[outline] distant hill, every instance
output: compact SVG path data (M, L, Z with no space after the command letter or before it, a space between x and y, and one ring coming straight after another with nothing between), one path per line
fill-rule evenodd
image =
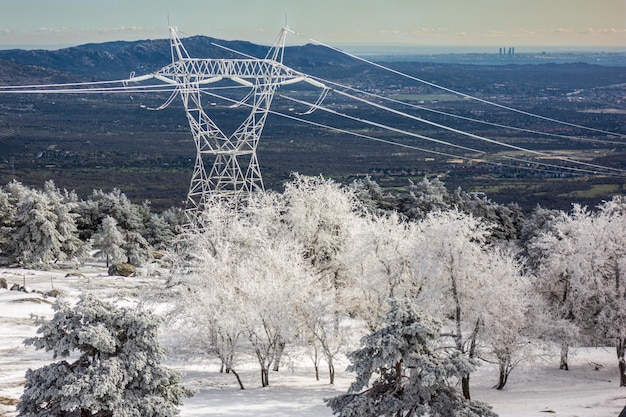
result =
M64 83L79 81L76 75L50 68L38 65L25 65L0 59L0 85L22 85L34 83L37 84Z
M0 67L0 82L5 85L15 77L16 83L21 83L25 77L37 81L42 81L64 73L79 76L84 79L97 80L112 80L128 78L130 73L142 74L154 71L170 63L171 59L169 39L145 40L131 42L121 41L88 44L56 50L28 50L16 49L0 51ZM325 75L338 75L359 62L325 47L308 44L304 46L286 47L284 60L285 64L305 72L312 68L323 68ZM213 45L218 44L247 55L264 58L270 47L242 41L226 41L204 36L195 36L181 40L192 58L241 58L242 56ZM26 65L25 69L17 68Z

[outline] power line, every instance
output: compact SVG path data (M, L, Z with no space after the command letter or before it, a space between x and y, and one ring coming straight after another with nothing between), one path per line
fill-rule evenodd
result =
M575 141L580 141L616 145L626 145L626 142L620 141L613 141L601 139L594 139L577 136L573 136L546 132L497 123L487 121L451 113L422 106L395 99L348 86L315 76L314 78L328 85L333 85L378 99L401 105L408 107L433 113L449 117L467 121L515 131Z
M552 164L505 155L501 156L505 159L533 166L513 165L455 154L443 152L388 140L340 128L275 111L270 111L270 113L289 119L346 134L378 142L447 157L488 164L526 170L556 173L564 171L569 171L579 174L590 174L599 175L599 171ZM487 154L483 150L471 148L389 126L366 119L351 116L317 104L316 108L334 115L397 133L436 143L441 145L453 147L480 154ZM250 107L249 104L240 102L221 95L210 92L206 89L202 89L203 93L219 99ZM283 95L278 95L283 98L307 106L316 106L312 103ZM622 177L622 175L605 171L604 175ZM611 167L596 166L597 168L611 171ZM543 157L559 159L544 153ZM551 169L547 170L536 167L541 166ZM578 161L566 160L574 163Z
M292 30L288 29L291 33L304 38L318 45L323 46L352 58L392 73L453 94L489 105L501 108L506 110L552 122L568 126L614 136L624 137L624 135L616 133L563 121L529 112L497 103L474 96L424 80L374 62L322 42Z
M439 144L456 148L476 153L485 154L488 152L482 150L476 149L411 132L366 119L348 115L323 106L318 106L319 109L338 116L393 132L425 140ZM532 163L538 165L565 170L597 175L600 172L593 170L548 164L543 162L531 161L504 155L503 158L525 163ZM545 158L562 160L564 162L585 165L591 165L586 163L543 153L534 152ZM626 171L604 166L590 164L594 167L603 170L611 171L615 170L621 173ZM284 98L305 105L314 105L305 101L296 99L283 95L280 96ZM604 175L613 175L622 177L622 175L605 172ZM515 147L513 148L519 151L528 151L523 148ZM467 159L465 156L459 158ZM495 143L502 144L494 140Z
M380 109L394 113L410 119L459 134L490 143L531 154L544 157L548 157L561 160L568 163L584 165L589 167L613 170L626 173L626 171L615 168L606 167L598 165L547 154L539 151L529 149L499 141L464 131L459 129L453 128L399 111L355 96L344 92L337 91L337 93L362 102Z

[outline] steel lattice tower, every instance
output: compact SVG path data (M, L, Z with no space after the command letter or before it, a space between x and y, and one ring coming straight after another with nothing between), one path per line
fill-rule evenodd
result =
M285 39L288 28L283 28L276 42L264 59L249 58L241 59L197 59L189 56L174 28L170 28L172 63L151 74L131 78L130 81L141 81L153 78L175 86L183 102L196 147L196 159L187 199L187 209L193 216L214 198L239 199L264 188L256 152L263 128L276 90L279 86L304 81L322 89L326 86L282 64ZM234 132L228 137L203 108L203 86L223 80L229 80L250 88L250 113Z

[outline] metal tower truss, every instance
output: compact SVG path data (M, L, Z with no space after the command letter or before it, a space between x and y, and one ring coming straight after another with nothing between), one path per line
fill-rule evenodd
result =
M183 102L195 143L197 154L187 200L187 210L195 214L214 198L239 199L264 188L256 151L273 97L278 87L303 81L327 91L323 84L282 64L285 38L288 28L283 28L276 42L265 59L248 58L242 59L206 59L190 58L174 28L170 28L172 63L151 74L129 78L132 83L154 78L168 84L174 85ZM228 79L250 89L249 100L250 113L234 132L227 136L203 108L203 90L208 84Z

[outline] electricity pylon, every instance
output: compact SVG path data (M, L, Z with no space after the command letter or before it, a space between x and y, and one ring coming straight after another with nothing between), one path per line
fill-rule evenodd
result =
M238 200L264 188L256 152L263 128L276 90L279 86L305 81L326 91L326 87L321 83L282 64L287 27L282 29L277 40L264 59L251 58L237 59L205 59L191 58L184 47L174 28L170 28L172 63L151 74L130 78L132 82L142 81L154 78L168 84L174 85L183 102L196 147L196 160L187 198L187 211L194 218L214 197ZM250 88L249 101L250 113L234 132L227 136L203 108L202 90L205 86L223 80L228 80Z

